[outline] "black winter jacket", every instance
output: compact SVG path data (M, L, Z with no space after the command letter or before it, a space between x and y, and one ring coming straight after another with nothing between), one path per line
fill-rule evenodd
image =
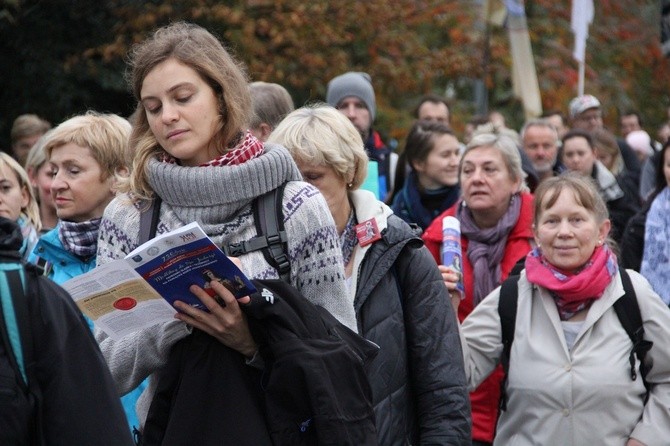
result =
M243 356L202 331L196 330L173 346L167 365L158 373L159 383L144 426L142 445L263 446L372 446L377 445L369 385L364 367L368 357L376 354L377 348L341 324L324 309L309 302L292 286L280 280L253 280L258 292L251 295L251 303L242 307L265 364L263 371L247 365Z
M359 268L355 304L360 334L379 345L380 352L370 363L368 374L372 389L379 444L387 446L396 445L465 445L471 443L471 419L469 401L456 318L444 283L432 257L412 228L397 216L391 214L381 239L370 246Z

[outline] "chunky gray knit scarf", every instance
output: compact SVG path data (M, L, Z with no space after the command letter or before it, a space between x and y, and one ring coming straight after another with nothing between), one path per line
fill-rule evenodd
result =
M147 166L150 185L165 203L169 204L179 219L186 224L197 220L207 234L218 232L212 227L227 221L255 198L280 186L289 181L302 180L301 174L287 150L279 145L265 144L265 154L236 166L212 167L185 167L156 160L150 160Z

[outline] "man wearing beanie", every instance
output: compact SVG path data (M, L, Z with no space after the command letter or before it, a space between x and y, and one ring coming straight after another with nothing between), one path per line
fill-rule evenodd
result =
M387 202L393 189L394 174L398 156L384 143L378 132L372 129L376 114L376 106L375 95L370 76L366 73L360 72L348 72L333 78L328 84L326 102L336 108L348 118L361 134L366 151L370 159L376 161L378 165L379 181L379 199Z

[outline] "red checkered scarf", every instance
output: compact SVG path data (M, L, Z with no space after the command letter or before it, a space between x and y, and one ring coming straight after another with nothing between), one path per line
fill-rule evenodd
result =
M264 146L262 142L252 135L250 131L247 130L244 134L240 133L239 138L241 141L232 149L228 152L218 157L200 165L200 167L238 165L255 158L262 154ZM174 164L176 161L172 156L166 156L162 161Z

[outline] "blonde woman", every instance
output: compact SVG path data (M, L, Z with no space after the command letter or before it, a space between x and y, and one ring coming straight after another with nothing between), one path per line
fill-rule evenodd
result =
M22 168L16 160L6 153L0 151L0 217L5 217L15 222L20 226L23 238L23 242L20 252L23 258L27 259L38 239L37 234L41 227L38 205L26 171Z
M114 198L117 179L127 171L125 160L131 128L128 121L118 115L89 112L66 120L48 133L43 146L52 176L50 191L59 219L58 225L40 238L29 260L44 266L46 275L58 284L89 271L95 267L99 231L102 214L108 203ZM130 427L138 425L134 407L144 383L121 398Z
M358 330L362 335L380 346L379 354L372 360L367 370L372 392L378 445L432 444L470 445L470 412L464 381L454 313L448 304L449 296L437 268L416 232L370 192L358 189L366 176L368 159L360 135L352 123L334 107L324 105L302 108L290 113L270 135L269 141L284 145L295 159L306 181L318 188L325 197L337 227L350 297L357 316Z
M52 174L51 195L56 207L59 220L57 227L42 236L35 249L34 255L47 262L46 274L58 284L95 268L98 233L103 212L108 203L115 197L114 186L119 175L127 171L125 159L131 127L128 121L117 115L107 115L90 112L72 118L62 123L50 132L44 144L44 149Z

